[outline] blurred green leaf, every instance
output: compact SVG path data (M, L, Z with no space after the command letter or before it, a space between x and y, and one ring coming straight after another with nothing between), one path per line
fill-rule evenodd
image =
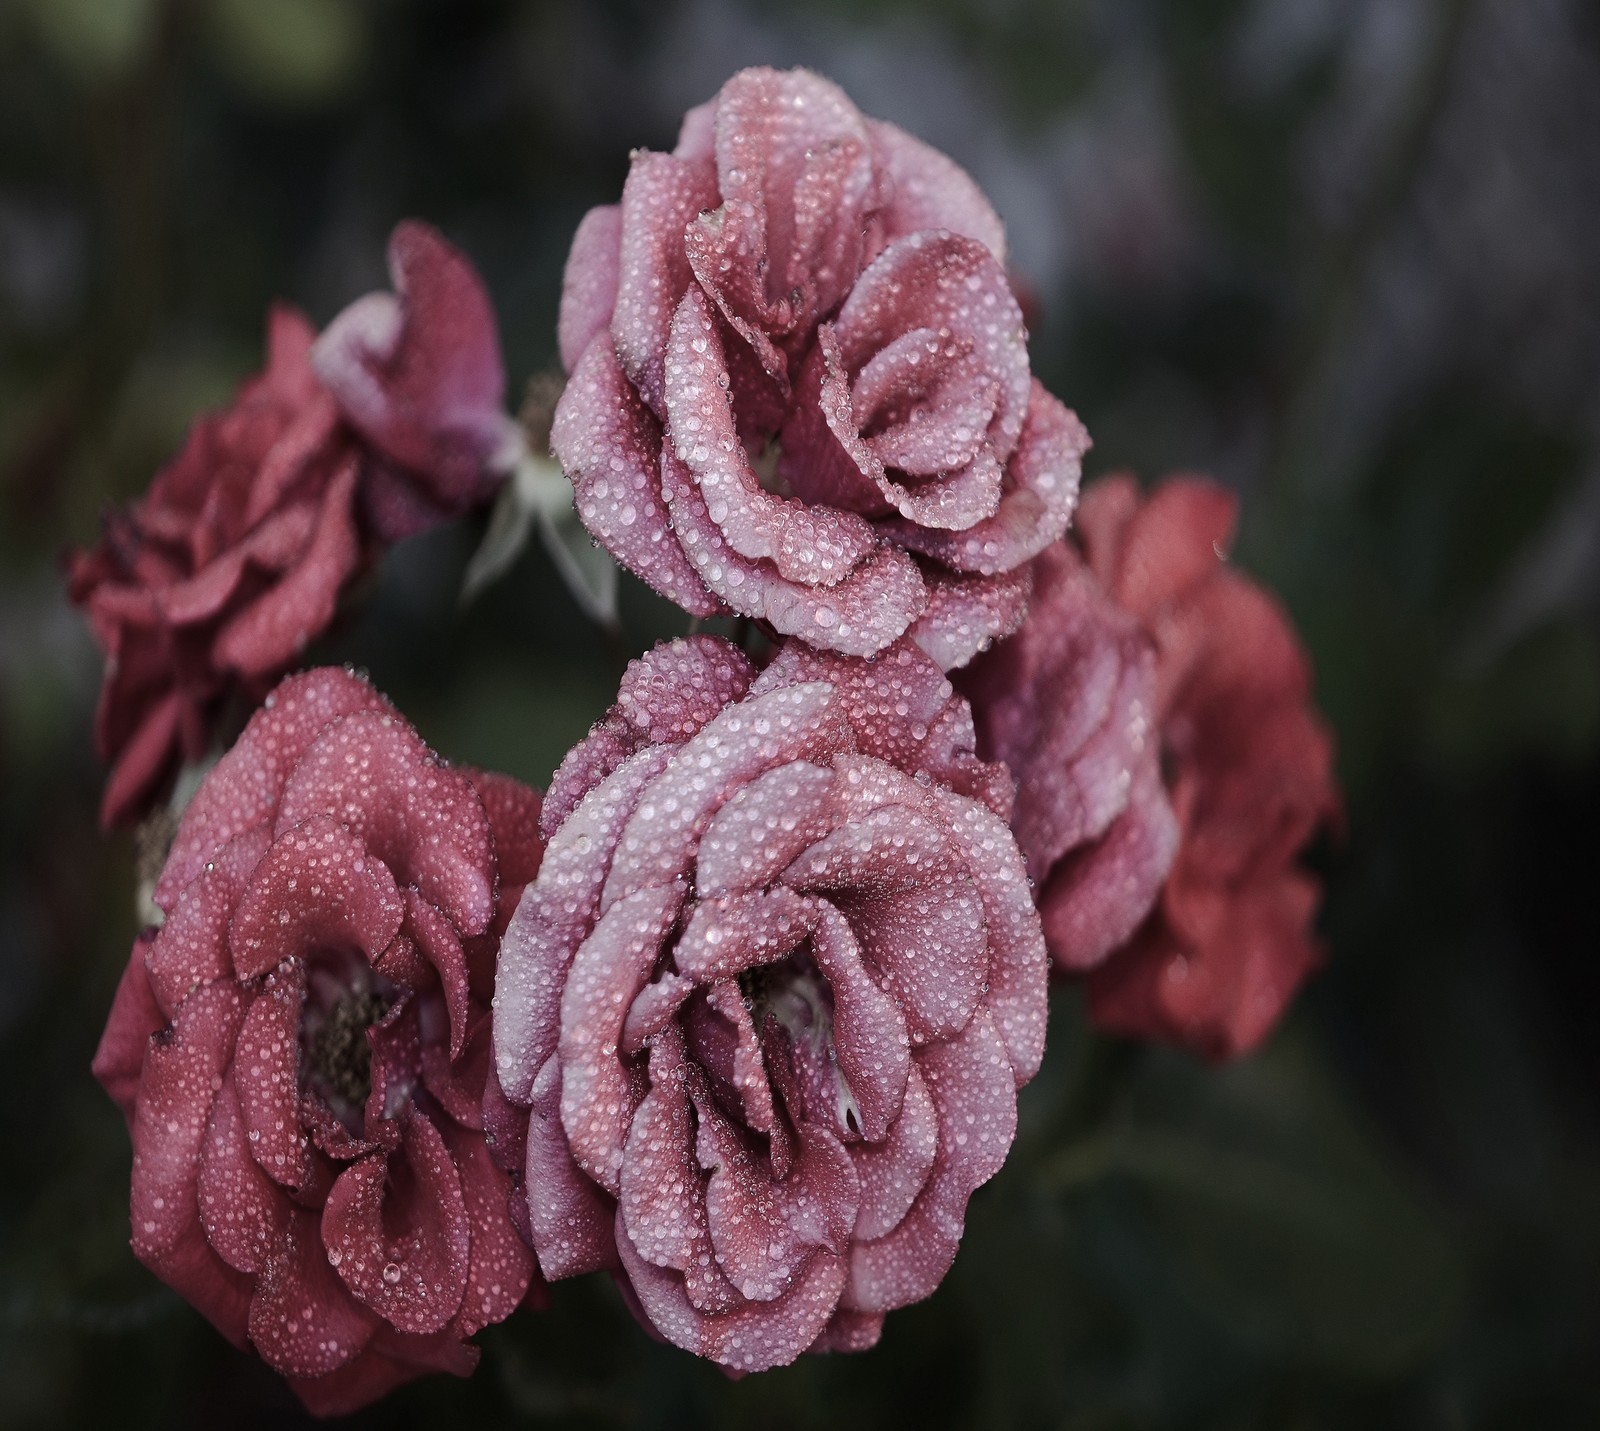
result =
M1281 1037L1269 1052L1225 1071L1185 1070L1173 1060L1157 1060L1139 1085L1131 1111L1055 1157L1040 1173L1044 1184L1072 1191L1109 1183L1135 1200L1190 1309L1233 1341L1288 1361L1364 1377L1397 1376L1434 1350L1451 1329L1461 1306L1465 1269L1435 1210L1415 1191L1343 1100L1331 1078L1306 1047Z
M292 106L315 103L337 94L346 85L364 56L366 33L363 8L354 0L227 0L206 0L210 29L222 61L240 82L265 99Z
M144 56L155 32L160 0L17 0L18 8L26 11L40 40L67 69L84 81L97 82L116 78L134 67Z

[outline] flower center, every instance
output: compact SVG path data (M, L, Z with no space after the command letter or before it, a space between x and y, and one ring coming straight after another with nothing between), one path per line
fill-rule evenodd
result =
M371 1047L366 1033L389 1009L394 1001L373 988L353 988L343 993L318 1017L307 1017L305 1032L305 1053L308 1076L327 1099L332 1110L348 1125L361 1118L371 1087Z
M802 1094L813 1117L830 1118L841 1134L859 1130L859 1108L836 1057L833 990L804 949L778 963L749 969L739 975L739 984L758 1034L767 1018L773 1020L786 1033L803 1086Z

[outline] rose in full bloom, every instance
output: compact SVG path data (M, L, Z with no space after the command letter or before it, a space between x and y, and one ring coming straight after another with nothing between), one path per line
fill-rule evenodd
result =
M1041 887L1045 932L1058 966L1087 976L1091 1013L1106 1028L1183 1044L1207 1058L1232 1058L1260 1044L1318 958L1311 928L1320 888L1297 861L1316 829L1338 812L1330 735L1311 704L1311 668L1286 615L1267 593L1229 567L1224 558L1236 518L1236 501L1223 487L1198 478L1170 478L1145 500L1130 477L1115 477L1087 489L1076 529L1085 560L1064 548L1040 559L1035 606L1022 630L972 671L970 685L983 754L1010 763L1020 783L1017 832Z
M1088 438L1075 416L1031 378L1023 318L1006 273L1003 226L973 181L949 159L893 126L864 117L837 87L808 72L750 69L732 77L713 100L687 114L673 153L635 152L620 204L593 209L578 228L566 271L558 337L570 381L556 414L551 445L574 485L580 518L621 563L694 615L733 610L822 649L869 656L907 632L948 670L1018 623L1027 604L1027 562L1066 530Z
M970 1194L1000 1168L1016 1129L1016 1089L1036 1071L1043 1051L1048 960L1020 854L1005 821L1010 778L975 759L970 714L930 659L904 640L871 663L789 643L761 674L729 643L703 636L661 646L629 667L614 710L562 764L545 804L546 859L505 935L494 998L497 1074L506 1100L527 1107L524 1158L529 1231L546 1278L611 1267L638 1315L671 1342L741 1372L785 1364L806 1350L861 1349L876 1342L886 1312L930 1295L953 1262Z
M132 1244L137 1256L240 1346L251 1345L317 1413L346 1411L423 1372L470 1372L478 1354L466 1339L518 1306L534 1278L533 1260L511 1217L510 1179L490 1158L482 1114L492 1054L488 1004L500 931L541 857L538 793L504 777L442 766L401 716L360 677L327 667L285 680L201 785L185 814L154 895L166 919L135 942L93 1069L127 1117L133 1140Z
M438 520L489 494L511 423L498 409L504 386L495 327L481 285L464 258L428 227L410 222L396 229L390 257L400 297L370 295L337 319L320 341L302 315L279 306L268 317L266 370L245 384L229 408L198 420L180 451L135 504L108 515L100 543L70 559L69 586L107 659L96 723L97 746L112 767L100 810L105 826L128 823L144 813L180 760L199 760L211 743L219 714L230 697L255 704L333 619L340 591L373 561L383 544Z

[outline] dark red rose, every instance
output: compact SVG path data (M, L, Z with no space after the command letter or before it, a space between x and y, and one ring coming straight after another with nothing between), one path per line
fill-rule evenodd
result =
M443 767L399 714L361 678L325 668L285 680L201 785L184 817L154 895L166 921L137 940L93 1067L128 1119L134 1147L131 1211L134 1253L239 1346L250 1345L320 1414L349 1410L426 1371L470 1372L478 1354L466 1339L516 1308L533 1280L532 1258L510 1217L511 1179L491 1161L482 1114L492 1055L488 1004L500 934L520 892L539 868L538 793L504 777Z
M1088 438L1075 416L1031 378L1022 315L1006 275L1003 227L978 188L952 161L891 125L865 118L835 86L806 72L747 69L686 117L674 153L635 152L620 205L593 209L580 226L569 257L560 318L560 353L571 378L556 415L551 444L574 485L580 518L621 563L694 615L732 609L819 648L869 656L907 632L946 669L963 663L990 638L1015 628L1027 604L1027 562L1066 530Z
M511 424L497 409L503 381L493 324L483 292L465 259L430 229L410 222L397 228L390 256L402 298L372 294L336 320L318 344L318 365L338 379L330 388L312 367L314 332L301 314L279 306L269 314L266 370L245 384L229 408L198 420L181 450L134 505L108 515L100 544L70 558L69 587L107 658L95 733L101 757L112 765L100 812L107 827L138 819L180 760L198 760L210 747L219 713L230 697L254 704L331 622L341 590L391 541L484 498L497 478L491 457Z
M1065 548L1040 559L1034 608L1022 630L975 669L969 685L984 755L1008 761L1020 781L1017 833L1038 879L1045 933L1058 966L1087 977L1091 1011L1097 1023L1126 1033L1180 1043L1211 1059L1234 1057L1259 1045L1319 956L1311 928L1320 890L1296 860L1318 826L1337 814L1330 735L1311 704L1311 669L1286 616L1268 594L1227 566L1224 556L1237 517L1234 497L1203 478L1174 477L1143 500L1132 478L1116 476L1086 491L1076 528L1088 565Z
M975 759L969 712L928 657L902 641L871 663L789 644L759 676L737 648L710 637L664 644L629 667L614 710L561 766L546 803L547 858L505 935L494 1000L497 1071L506 1099L526 1107L525 1184L531 1238L547 1278L612 1267L641 1318L675 1344L743 1372L788 1363L804 1351L862 1349L876 1342L885 1312L929 1296L952 1265L970 1194L1000 1168L1016 1130L1016 1089L1036 1071L1043 1051L1048 961L1021 859L1005 820L1010 779Z

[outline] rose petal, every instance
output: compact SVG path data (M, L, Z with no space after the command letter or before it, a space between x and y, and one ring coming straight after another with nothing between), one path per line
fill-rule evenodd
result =
M614 1209L610 1197L575 1164L561 1121L562 1084L560 1060L549 1058L532 1084L531 1113L527 1129L526 1198L532 1242L544 1277L551 1281L612 1266L617 1258L613 1234Z
M984 243L1003 267L1006 261L1004 229L998 216L969 175L950 158L890 123L868 119L875 158L892 180L889 200L880 217L886 240L921 231L944 229Z
M448 508L461 508L486 495L486 462L505 444L511 425L501 410L505 380L494 313L483 284L465 256L428 225L409 220L394 228L387 255L394 294L369 294L337 316L317 341L311 361L348 420L383 453L423 480L430 495Z
M494 1002L494 1041L499 1081L508 1099L525 1105L531 1096L534 1077L556 1050L559 1035L561 998L573 956L593 924L620 828L636 805L643 790L665 766L672 751L659 746L639 752L590 793L550 839L537 880L526 889L502 941Z
M962 532L939 532L899 521L889 525L895 540L958 571L990 576L1015 569L1061 537L1070 523L1076 503L1082 458L1091 445L1087 433L1075 415L1034 380L1027 404L1025 421L1007 470L1008 487L994 516Z
M514 1228L508 1210L508 1200L513 1195L512 1180L494 1164L482 1137L458 1124L446 1122L439 1127L458 1174L471 1238L467 1285L458 1314L449 1329L460 1338L470 1337L482 1328L505 1320L522 1302L534 1273L533 1254Z
M765 772L744 785L712 816L695 854L695 881L703 905L726 894L753 891L771 883L796 856L831 829L833 772L808 761L795 760Z
M441 765L410 726L388 714L357 712L327 727L304 753L285 785L274 829L278 835L317 816L332 815L403 883L412 884L464 933L475 934L489 927L494 911L494 855L488 818L470 780Z
M250 1285L209 1247L199 1216L196 1177L213 1098L228 1065L240 1019L240 999L230 984L206 984L176 1010L171 1031L149 1043L134 1112L132 1135L134 1150L131 1202L132 1246L136 1255L237 1344L243 1341Z
M880 1139L854 1144L848 1149L861 1186L861 1203L853 1235L857 1242L870 1242L884 1237L901 1223L925 1185L935 1163L938 1144L938 1117L920 1072L912 1065L905 1080L903 1107Z
M167 1024L167 1015L155 998L146 969L146 955L158 932L148 928L137 937L115 993L112 1008L92 1062L92 1072L131 1125L145 1057L152 1036Z
M907 632L907 638L925 652L945 672L963 667L997 641L1019 630L1028 613L1033 583L1031 569L1025 565L1011 572L988 577L973 577L938 571L925 572L929 601L927 608Z
M1052 872L1038 899L1045 935L1053 958L1063 969L1080 973L1096 967L1127 942L1154 904L1177 852L1180 835L1178 824L1153 772L1135 781L1128 808L1098 841L1068 856Z
M628 380L609 340L602 334L581 355L556 408L551 435L552 449L574 488L576 510L586 529L618 562L692 615L707 616L720 612L724 606L707 588L675 539L659 472L662 439L658 423Z
M913 1043L948 1037L964 1028L978 1006L988 969L987 939L981 901L970 872L948 844L945 834L921 815L903 807L880 810L847 823L809 849L787 870L784 881L800 891L824 891L845 916L864 954L904 1010Z
M321 668L284 680L254 716L232 749L214 767L188 805L155 892L156 903L170 912L173 899L198 873L212 854L244 831L271 821L289 774L320 732L339 717L363 710L392 712L392 707L365 680L338 668Z
M988 937L988 966L986 1007L1014 1069L1017 1088L1023 1086L1038 1070L1043 1056L1048 1008L1048 954L1021 855L1004 821L981 803L942 791L937 798L947 813L949 832L972 874L981 903Z
M692 279L684 242L685 227L702 212L718 204L715 174L711 163L636 150L623 191L618 289L610 328L618 359L645 402L659 417L665 414L663 381L666 340L673 313Z
M388 867L370 854L365 844L327 815L315 815L276 839L257 865L233 916L229 939L236 973L243 979L258 977L288 959L319 948L358 949L369 962L375 962L399 932L404 905Z
M603 894L601 909L644 887L665 884L687 873L699 839L729 793L767 770L789 762L825 756L846 746L850 736L834 707L830 689L819 683L770 692L729 707L674 753L661 774L650 784L622 831Z
M558 321L558 345L563 369L570 374L595 336L609 328L619 289L622 212L620 204L592 207L577 227L565 268Z
M309 1140L300 1125L300 1026L304 1002L305 978L303 968L296 962L269 975L244 1013L233 1061L240 1076L235 1082L251 1151L259 1167L279 1185L300 1188L312 1175Z
M290 1206L255 1160L231 1071L212 1105L196 1187L199 1212L210 1245L230 1265L241 1273L252 1274L262 1271Z
M704 1176L694 1156L694 1138L682 1037L670 1029L652 1046L649 1065L650 1086L630 1126L622 1168L616 1226L635 1256L654 1266L676 1270L684 1276L684 1294L699 1312L728 1312L738 1306L741 1297L714 1260L706 1220Z
M882 546L840 583L819 590L783 580L774 569L745 561L730 549L711 517L689 470L664 446L661 456L662 489L676 536L707 587L737 612L769 621L775 629L853 655L872 655L900 635L926 604L926 596L915 565L903 552Z
M323 1212L322 1231L330 1262L356 1298L397 1329L419 1335L442 1330L460 1311L468 1280L471 1230L459 1175L444 1138L427 1115L415 1110L405 1118L403 1154L391 1157L376 1153L345 1168L332 1187Z
M939 1118L939 1150L932 1173L910 1211L889 1235L875 1241L852 1244L849 1285L842 1300L848 1309L872 1313L888 1311L925 1298L938 1286L955 1258L970 1194L999 1170L1016 1130L1015 1086L1010 1059L988 1015L981 1012L956 1039L920 1050L916 1058Z
M330 480L308 542L297 564L272 586L222 625L212 644L212 657L218 667L256 678L274 673L298 657L309 643L331 623L340 590L355 571L362 557L354 519L354 498L358 468L352 456Z
M293 1207L284 1224L260 1278L249 1311L250 1340L269 1364L289 1377L318 1377L347 1364L370 1342L379 1324L378 1318L351 1297L328 1262L315 1212Z
M628 1073L620 1059L618 1047L628 1007L649 976L683 901L683 889L671 885L640 889L613 903L602 915L573 958L561 999L562 1122L576 1163L611 1193L617 1193L625 1139L634 1104Z

